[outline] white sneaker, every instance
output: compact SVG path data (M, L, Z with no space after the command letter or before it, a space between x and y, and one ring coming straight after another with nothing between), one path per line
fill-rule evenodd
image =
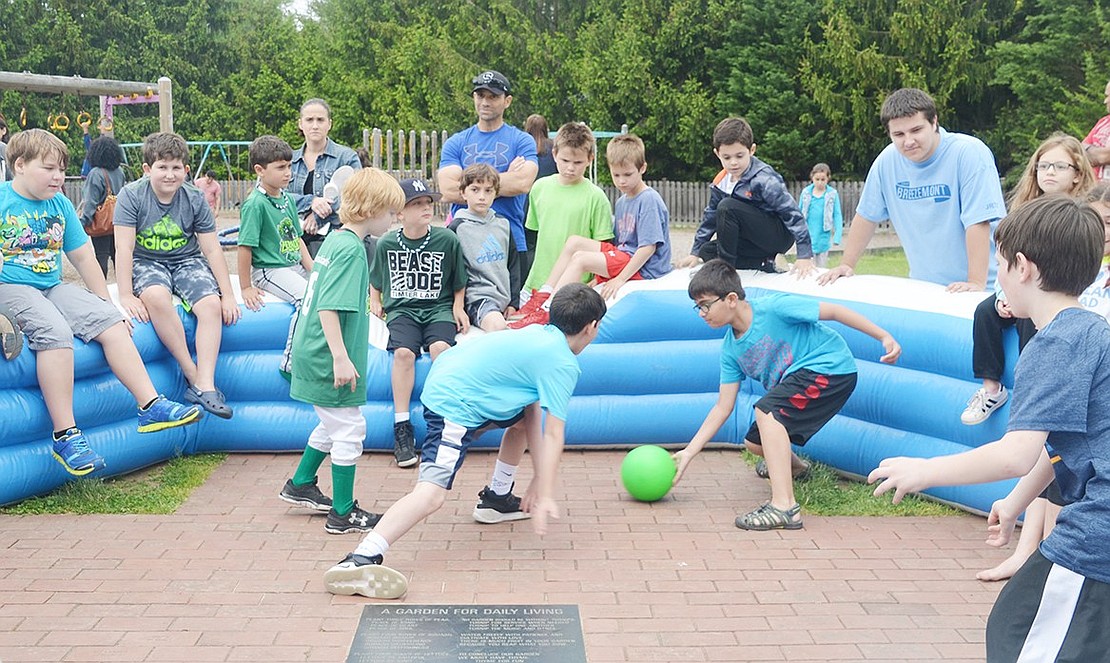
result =
M1005 387L1001 385L999 393L989 396L984 388L978 389L969 400L966 408L961 415L961 422L966 425L977 425L989 418L992 413L1007 402L1009 394Z

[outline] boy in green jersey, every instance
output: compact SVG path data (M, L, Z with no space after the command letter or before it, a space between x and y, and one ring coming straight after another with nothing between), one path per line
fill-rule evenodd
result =
M357 171L344 187L340 212L341 228L327 237L317 254L298 317L292 348L291 398L312 404L321 422L311 434L295 474L284 486L279 496L286 502L328 513L325 530L333 534L369 531L381 516L361 510L353 497L355 465L363 450L366 424L359 407L366 403L366 372L369 328L368 307L369 268L363 241L367 235L387 228L404 204L404 194L395 180L381 170L370 168ZM327 498L317 487L317 470L330 453L334 499Z
M291 178L292 148L283 140L271 134L255 138L249 148L250 165L258 178L257 185L241 206L237 257L240 288L244 304L254 312L264 306L263 292L267 292L294 306L280 368L287 378L290 370L290 352L299 308L302 302L313 263L303 239L295 201L285 189Z

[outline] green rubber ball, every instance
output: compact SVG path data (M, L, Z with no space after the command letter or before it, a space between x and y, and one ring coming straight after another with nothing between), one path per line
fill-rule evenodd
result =
M654 502L665 496L670 490L676 471L676 466L670 452L660 446L644 445L631 450L625 457L621 466L621 477L624 487L635 500L646 502Z

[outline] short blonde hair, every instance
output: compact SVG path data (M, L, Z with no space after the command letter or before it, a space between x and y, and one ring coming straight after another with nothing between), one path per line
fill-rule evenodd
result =
M344 185L341 191L342 204L339 210L339 217L343 224L355 224L380 215L387 210L399 211L405 206L405 195L400 185L395 178L379 169L370 167L356 171Z
M554 141L554 152L557 153L560 149L565 148L580 150L585 150L590 158L594 157L595 138L591 130L584 122L568 122L561 126Z
M8 144L7 151L7 159L10 164L14 164L17 160L22 159L25 163L36 159L41 159L48 156L55 156L63 168L67 165L69 156L67 147L61 139L46 130L34 128L15 133Z
M609 165L619 165L623 164L630 165L638 169L646 164L645 146L641 138L633 134L622 134L613 138L608 144L606 150L606 158Z

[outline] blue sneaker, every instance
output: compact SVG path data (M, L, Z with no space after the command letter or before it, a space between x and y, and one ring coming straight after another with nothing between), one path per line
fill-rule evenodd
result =
M198 422L201 416L201 409L197 406L188 406L169 400L161 395L145 410L139 408L138 415L138 433L154 432Z
M71 475L82 476L106 467L105 460L90 448L88 440L78 428L71 428L61 440L53 441L52 455Z

